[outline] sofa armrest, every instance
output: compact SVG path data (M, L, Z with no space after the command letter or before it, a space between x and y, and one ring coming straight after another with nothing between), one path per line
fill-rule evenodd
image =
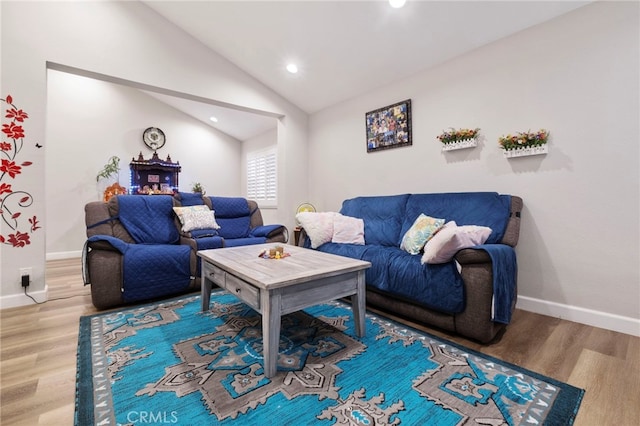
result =
M266 225L258 226L250 230L250 237L257 237L266 238L267 242L280 242L284 243L288 242L288 229L282 225L274 224L272 225Z
M302 226L298 226L296 241L293 242L296 246L308 248L310 247L310 242L307 240L309 240L308 235L305 230Z
M107 241L96 241L92 242L87 242L87 247L91 250L95 250L112 251L121 254L121 252L110 243Z
M270 237L274 236L279 233L283 232L284 226L282 225L261 225L263 226L258 226L250 230L250 235L254 237Z
M83 263L83 277L85 285L91 283L91 296L93 305L99 309L106 309L124 304L122 294L123 267L122 254L116 250L91 250L87 255Z
M85 205L85 214L86 236L90 237L94 235L113 235L112 223L111 222L112 219L109 213L108 207L105 202L90 202Z
M468 249L463 249L458 251L454 258L459 264L463 265L470 264L487 263L491 263L491 259L489 255L486 251L482 250Z
M501 243L509 245L514 248L517 245L519 238L521 215L523 208L523 199L520 197L512 195L511 198L511 202L509 218Z
M194 239L219 236L218 230L214 229L199 229L195 230L185 232L181 230L179 232L181 238Z

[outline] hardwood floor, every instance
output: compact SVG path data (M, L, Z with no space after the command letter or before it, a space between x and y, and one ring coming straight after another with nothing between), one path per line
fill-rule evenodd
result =
M90 300L90 288L82 286L80 259L47 262L47 279L50 300L43 304L0 310L0 350L1 402L0 425L73 425L78 322L79 316L97 313ZM585 389L586 393L577 417L576 425L602 425L631 426L640 425L640 338L528 312L517 310L512 323L500 340L490 345L483 345L427 328L418 327L476 350Z

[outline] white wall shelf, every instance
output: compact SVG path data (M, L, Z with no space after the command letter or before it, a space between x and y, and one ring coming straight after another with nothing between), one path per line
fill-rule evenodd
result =
M540 146L521 148L510 150L503 150L503 154L505 158L511 158L527 156L539 155L548 154L548 145L545 144Z
M467 139L451 143L444 144L442 148L443 152L462 149L472 148L476 147L478 143L476 138L471 139Z

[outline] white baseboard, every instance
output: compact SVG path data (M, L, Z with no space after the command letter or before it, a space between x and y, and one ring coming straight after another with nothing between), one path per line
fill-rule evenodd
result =
M31 305L36 303L36 302L23 293L13 295L9 295L0 297L0 309ZM42 303L48 301L48 287L46 284L44 289L39 291L27 291L28 294L35 299L38 303Z
M81 250L77 251L61 252L47 253L46 254L46 261L55 260L59 260L75 258L81 258L82 254Z
M517 308L527 311L593 326L640 337L640 319L632 318L554 302L523 296L519 296L517 302ZM36 303L23 293L0 297L0 309L29 305ZM55 260L80 257L81 252L63 252L47 254L47 260ZM46 284L44 290L27 293L40 303L48 300L48 287Z
M516 307L523 310L584 324L614 331L640 337L640 319L622 316L594 310L527 297L519 296Z

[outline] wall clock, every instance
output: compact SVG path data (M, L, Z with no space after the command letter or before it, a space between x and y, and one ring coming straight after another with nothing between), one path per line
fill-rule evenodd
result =
M143 141L145 145L154 150L154 151L163 147L166 141L166 138L164 133L161 129L153 127L148 127L150 128L145 129L143 133Z

